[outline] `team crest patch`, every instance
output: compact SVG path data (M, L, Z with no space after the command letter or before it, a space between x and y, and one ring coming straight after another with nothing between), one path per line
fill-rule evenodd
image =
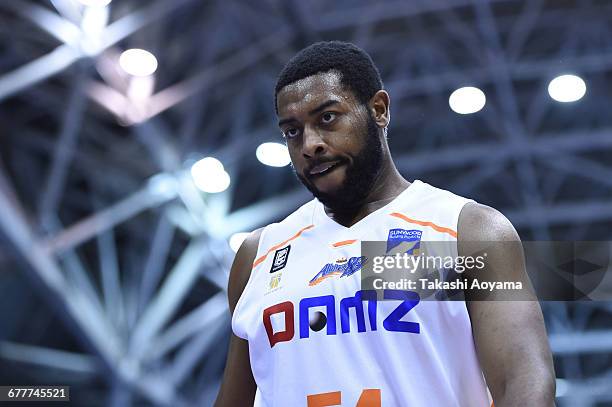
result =
M327 263L309 282L309 286L314 286L326 279L335 276L346 277L352 275L361 269L367 260L366 256L360 256L356 257L351 257L350 259L340 258L333 263Z
M411 255L418 255L418 250L420 247L420 243L423 231L419 230L409 230L398 228L394 229L390 229L387 241L387 253L393 249L401 245L401 251Z
M276 272L284 268L286 265L291 246L291 245L287 246L287 247L277 250L274 255L272 265L270 270L270 274Z

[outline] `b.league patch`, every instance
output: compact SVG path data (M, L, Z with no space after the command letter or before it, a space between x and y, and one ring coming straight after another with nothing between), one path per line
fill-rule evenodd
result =
M290 251L291 245L280 249L275 252L270 272L271 273L277 272L285 267L287 262L289 253Z

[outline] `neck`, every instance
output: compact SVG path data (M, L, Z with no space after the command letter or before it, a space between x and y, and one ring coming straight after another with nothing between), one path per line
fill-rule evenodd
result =
M355 207L347 208L333 208L325 207L325 212L336 222L346 227L351 226L371 213L379 209L394 199L406 189L411 183L402 177L390 157L388 149L386 149L386 158L379 174L366 198Z

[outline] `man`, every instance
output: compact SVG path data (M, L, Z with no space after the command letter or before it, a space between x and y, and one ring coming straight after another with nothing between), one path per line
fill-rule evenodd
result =
M479 249L471 241L520 241L510 222L495 210L419 181L409 182L400 175L392 160L386 140L390 100L372 60L364 51L349 43L321 42L302 50L285 66L278 79L275 96L280 129L285 138L296 175L315 198L282 221L251 233L238 252L231 270L228 292L233 328L226 368L216 406L408 406L490 406L492 397L496 407L554 405L554 373L541 312L537 300L502 302L494 291L483 301L464 301L422 301L416 293L386 289L384 302L360 288L361 240L413 239L449 242L459 255L470 254ZM487 260L485 272L501 280L528 282L520 250L492 250Z

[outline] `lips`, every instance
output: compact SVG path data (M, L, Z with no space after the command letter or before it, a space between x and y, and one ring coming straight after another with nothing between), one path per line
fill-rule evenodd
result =
M311 176L318 176L323 175L327 173L334 168L339 164L340 164L340 161L330 161L328 162L327 162L316 165L309 170L308 173Z

